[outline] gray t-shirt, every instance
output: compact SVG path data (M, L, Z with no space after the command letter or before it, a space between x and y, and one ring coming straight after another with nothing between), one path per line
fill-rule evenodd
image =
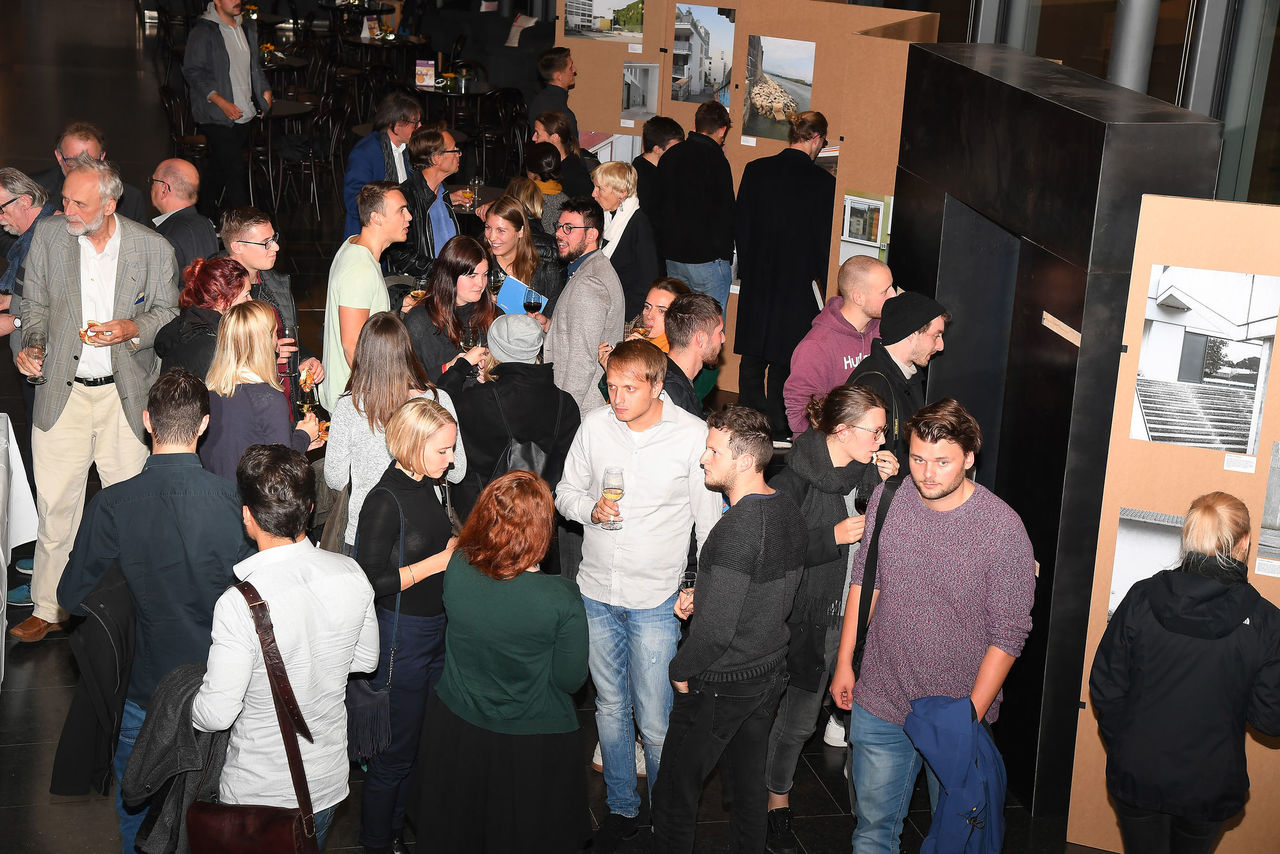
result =
M861 541L849 545L844 588L846 595L840 598L840 615L844 616L847 600L847 593L851 585L852 575L852 569L855 557L861 545ZM858 514L855 505L857 493L856 487L844 497L848 516L854 516ZM864 533L864 539L870 535L869 531Z

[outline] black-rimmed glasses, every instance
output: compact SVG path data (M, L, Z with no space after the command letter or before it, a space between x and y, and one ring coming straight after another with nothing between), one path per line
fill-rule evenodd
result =
M575 226L568 223L557 223L556 230L567 236L571 236L574 230L584 230L590 227L586 226Z
M170 184L163 180L153 177L148 177L148 185L158 184L163 185L167 191L172 192L172 188Z
M17 200L21 196L14 196L9 200L3 203L0 203L0 215L11 204Z
M237 240L233 242L249 245L253 245L263 247L264 249L269 248L272 243L278 250L280 247L280 235L276 233L264 241L258 242L259 241Z
M461 149L454 148L456 149L447 149L440 152L442 154L456 154L460 155L462 153Z

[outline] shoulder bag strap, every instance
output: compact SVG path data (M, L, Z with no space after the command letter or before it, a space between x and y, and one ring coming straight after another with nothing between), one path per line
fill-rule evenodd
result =
M250 581L241 581L236 587L248 602L262 650L294 789L304 821L304 829L308 837L315 837L314 812L298 743L299 734L312 742L312 737L298 706L274 634L268 606Z
M904 479L903 475L899 474L891 477L885 481L877 507L877 515L871 536L866 546L867 550L858 609L857 633L853 659L855 667L855 672L859 672L867 638L871 607L877 576L877 567L880 536L888 509L894 495Z
M500 402L500 398L497 391L497 383L490 381L490 385L501 420L509 440L515 437L506 418Z
M892 394L893 386L892 381L883 373L879 371L869 371L860 376L859 379L866 376L879 376L883 378L890 389L889 402L891 407L890 418L893 430L894 437L900 437L899 415L896 397Z

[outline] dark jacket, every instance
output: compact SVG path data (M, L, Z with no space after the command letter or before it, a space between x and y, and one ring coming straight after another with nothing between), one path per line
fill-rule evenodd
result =
M167 239L174 248L179 270L184 270L194 259L210 257L219 252L218 238L212 222L198 212L194 205L173 212L154 229Z
M538 253L539 259L530 282L525 283L539 293L548 298L548 302L542 312L549 317L554 309L554 304L567 280L565 265L559 258L555 246L554 240L542 233L532 232L534 246ZM494 290L501 288L509 271L504 271L494 258L490 258L490 285ZM549 242L550 252L545 248Z
M383 130L373 130L355 144L348 156L344 179L344 201L346 212L344 223L344 235L348 237L359 233L361 229L356 201L359 191L365 184L378 181L397 181L398 175L394 170L387 170L388 149L391 145L387 132ZM407 146L401 154L405 175L411 177L415 172L411 169Z
M872 389L884 399L887 405L884 447L894 452L899 461L901 471L908 471L908 451L905 433L905 424L924 404L924 378L920 371L908 379L887 351L881 339L872 342L870 354L859 362L850 375L846 384L856 384Z
M656 204L657 165L650 163L643 155L639 155L630 162L637 174L637 188L636 193L641 209L651 221L658 215Z
M590 175L590 171L582 156L571 153L562 160L560 171L560 180L564 193L570 198L578 196L590 196L594 188Z
M666 370L663 388L672 403L700 419L704 418L702 403L695 390L693 384L678 365L668 356L666 362ZM606 386L605 391L606 400L608 395Z
M250 445L262 443L281 443L305 453L310 443L308 435L300 429L294 429L288 402L282 392L264 382L239 385L229 398L210 392L210 423L199 449L200 459L207 470L234 482L239 458Z
M221 775L230 739L230 730L213 733L197 731L192 724L192 704L204 678L205 664L183 664L168 674L157 686L121 783L121 794L126 804L135 809L150 801L151 806L136 838L135 846L145 854L188 851L185 821L187 809L195 800L212 801L217 799Z
M576 137L578 133L578 127L575 115L568 105L568 90L547 82L529 101L527 115L530 126L545 112L552 111L563 113L569 119L572 134Z
M190 106L194 120L199 124L214 124L230 126L233 122L216 106L207 99L210 92L216 92L230 101L233 96L229 57L219 23L203 15L191 25L183 58L183 75L187 83ZM254 102L259 109L266 109L265 93L271 90L261 64L257 23L243 15L240 24L250 48L250 83Z
M933 696L914 700L903 727L915 747L924 757L940 781L939 802L935 805L928 835L921 848L921 854L1001 854L1005 825L1006 772L1003 760L988 730L976 717L970 699Z
M1218 821L1233 817L1243 808L1248 791L1245 750L1245 723L1270 736L1280 735L1280 611L1246 581L1246 566L1236 561L1223 573L1213 557L1190 553L1179 570L1166 570L1134 584L1110 619L1094 659L1089 682L1091 698L1107 751L1107 789L1116 799L1136 807L1199 820Z
M184 368L202 379L207 375L216 347L217 334L223 314L213 309L190 307L181 309L179 315L164 326L157 334L154 346L156 354L161 360L160 373L174 367Z
M667 260L690 264L708 263L718 259L731 260L734 248L734 187L731 169L721 147L709 136L694 132L684 141L665 152L658 165L656 188L658 216L652 219L659 232L659 242Z
M622 285L625 302L626 318L635 317L642 311L647 294L653 281L661 275L653 230L650 220L642 210L635 210L610 255L610 259Z
M420 170L413 170L400 188L405 196L413 218L405 241L391 244L383 255L388 273L422 278L430 274L437 251L442 245L438 245L433 235L429 211L437 198L437 193L430 188ZM457 234L462 233L452 207L446 200L446 209Z
M116 212L129 219L147 226L151 222L148 213L150 209L148 199L139 188L124 182L122 195L117 204ZM50 202L56 209L61 210L62 189L65 177L60 166L56 165L50 169L31 175L32 179L42 186L49 195Z
M548 467L545 476L553 491L559 480L565 457L580 424L579 409L572 396L554 386L552 366L517 363L504 363L495 367L493 381L468 387L455 399L462 438L467 454L467 474L454 491L462 514L468 514L480 492L490 480L496 463L512 436L518 440L535 442L549 454ZM557 429L557 406L561 407Z
M447 370L443 368L463 350L432 322L425 299L405 316L404 321L415 353L424 366L430 380L440 386L454 398L462 392L467 380L477 375L477 368L464 360L460 360ZM455 316L460 327L466 328L476 303L455 307ZM499 316L503 313L500 308L496 310Z
M880 481L875 466L856 462L837 468L832 462L826 443L826 433L811 428L797 436L785 459L785 466L770 481L770 486L788 495L800 510L807 523L808 539L804 570L790 619L793 628L788 667L794 682L809 690L821 692L826 686L817 684L826 671L825 636L827 629L841 624L842 607L848 592L844 585L848 567L850 545L835 543L835 526L851 515L845 497L856 489L869 496Z
M740 280L734 352L786 365L821 308L812 288L815 280L824 294L829 262L832 211L835 198L835 176L814 164L804 152L789 148L773 156L753 160L745 167L735 207L735 242L738 249L738 275Z
M134 654L135 628L134 606L123 573L116 567L110 570L83 601L80 612L89 616L70 633L69 643L80 674L56 750L49 792L56 795L75 796L87 794L91 789L105 796L110 790L113 774L112 760L116 749Z

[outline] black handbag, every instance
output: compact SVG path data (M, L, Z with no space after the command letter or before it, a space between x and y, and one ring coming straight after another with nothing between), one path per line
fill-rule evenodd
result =
M491 387L500 418L508 436L508 442L498 457L490 477L490 482L513 470L528 470L545 479L549 453L533 440L516 440L501 405L495 382ZM563 399L557 394L557 413L552 435L552 442L559 434L559 428L563 407Z
M897 474L885 480L877 507L877 514L873 531L867 546L858 610L856 642L853 657L853 668L855 677L859 677L865 648L869 624L871 606L876 581L880 534L892 499L904 479L904 474Z
M312 804L298 743L298 736L313 740L294 696L274 634L268 606L248 580L234 586L245 598L252 613L262 652L298 805L293 808L194 801L185 814L190 854L319 854Z
M380 689L373 688L368 677L353 677L348 680L345 701L347 711L348 757L353 763L362 763L389 747L391 739L390 689L398 643L398 627L402 593L397 593L386 684ZM404 566L404 512L395 495L384 487L378 487L389 494L397 504L400 520L399 549L399 567Z

